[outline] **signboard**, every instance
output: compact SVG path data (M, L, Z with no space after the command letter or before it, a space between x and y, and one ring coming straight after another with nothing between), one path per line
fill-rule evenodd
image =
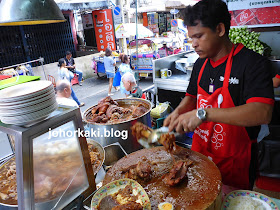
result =
M238 10L244 10L249 9L260 8L271 7L280 6L280 1L278 0L227 0L228 5L228 9L231 11Z
M263 27L280 26L280 6L276 7L270 7L262 8L248 9L231 11L232 18L231 22L231 26L243 26L245 25L249 27Z
M114 24L121 24L122 23L122 19L121 8L119 6L115 6L113 9Z
M83 28L85 29L89 29L93 28L93 21L92 14L83 14L82 17Z
M124 38L128 37L127 35L127 31L125 29L123 24L117 24L119 25L115 25L115 34L116 38Z
M176 19L172 19L174 20L171 20L171 31L174 32L178 31L178 21Z
M144 14L143 12L143 26L148 27L148 19L146 11Z
M172 18L171 20L171 14L167 13L167 31L171 31L171 22Z
M227 1L229 11L230 11L232 15L231 26L241 26L245 25L249 27L267 27L280 26L280 0L231 0Z
M152 12L154 13L147 13L148 19L148 28L155 33L158 33L159 32L158 23L158 13Z
M112 13L111 9L107 9L103 10L96 10L92 12L94 25L96 38L97 45L98 51L104 51L107 47L114 51L116 48L115 36L113 22L112 17Z

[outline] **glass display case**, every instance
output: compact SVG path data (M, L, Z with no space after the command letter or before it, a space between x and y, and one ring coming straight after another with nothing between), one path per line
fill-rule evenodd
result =
M90 161L87 145L86 138L81 135L84 129L79 108L60 107L45 120L29 127L21 127L0 123L0 144L6 146L0 148L0 158L3 160L0 168L0 185L8 187L0 189L0 209L11 209L15 208L22 209L39 209L37 210L71 208L77 200L83 197L87 197L93 193L96 188L95 183L95 179Z

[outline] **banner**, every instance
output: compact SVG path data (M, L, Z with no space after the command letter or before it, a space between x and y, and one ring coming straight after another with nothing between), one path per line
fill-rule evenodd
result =
M155 33L158 33L159 32L158 23L158 13L154 12L150 13L147 13L148 21L148 28Z
M103 10L96 10L92 12L94 25L95 31L96 39L98 50L99 51L104 51L107 47L114 51L115 49L116 51L116 46L114 28L113 24L112 13L111 9L107 9Z
M231 26L243 26L245 25L249 27L265 27L280 26L280 6L276 6L274 7L256 8L252 9L248 9L240 10L230 11L232 16L231 22Z
M89 29L93 28L93 21L92 14L82 14L81 18L82 17L83 28L85 29Z
M249 9L260 8L271 7L280 6L280 0L227 0L228 8L230 11L239 10Z

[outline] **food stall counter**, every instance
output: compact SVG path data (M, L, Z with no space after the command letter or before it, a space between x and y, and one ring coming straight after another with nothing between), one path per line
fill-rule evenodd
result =
M194 55L196 53L192 50L188 51L158 59L153 61L153 82L155 86L155 92L157 96L157 102L166 102L166 95L174 94L173 98L168 97L168 101L172 104L173 109L178 105L179 101L173 102L171 100L181 100L185 93L189 84L189 82L192 70L192 66L189 66L190 63L183 66L178 66L178 61L183 60ZM162 71L167 68L168 73L167 77L162 77Z

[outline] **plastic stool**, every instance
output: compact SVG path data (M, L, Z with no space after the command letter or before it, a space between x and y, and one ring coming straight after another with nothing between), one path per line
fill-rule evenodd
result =
M75 73L74 72L74 76L72 80L71 79L71 84L74 85L79 83L77 74Z

